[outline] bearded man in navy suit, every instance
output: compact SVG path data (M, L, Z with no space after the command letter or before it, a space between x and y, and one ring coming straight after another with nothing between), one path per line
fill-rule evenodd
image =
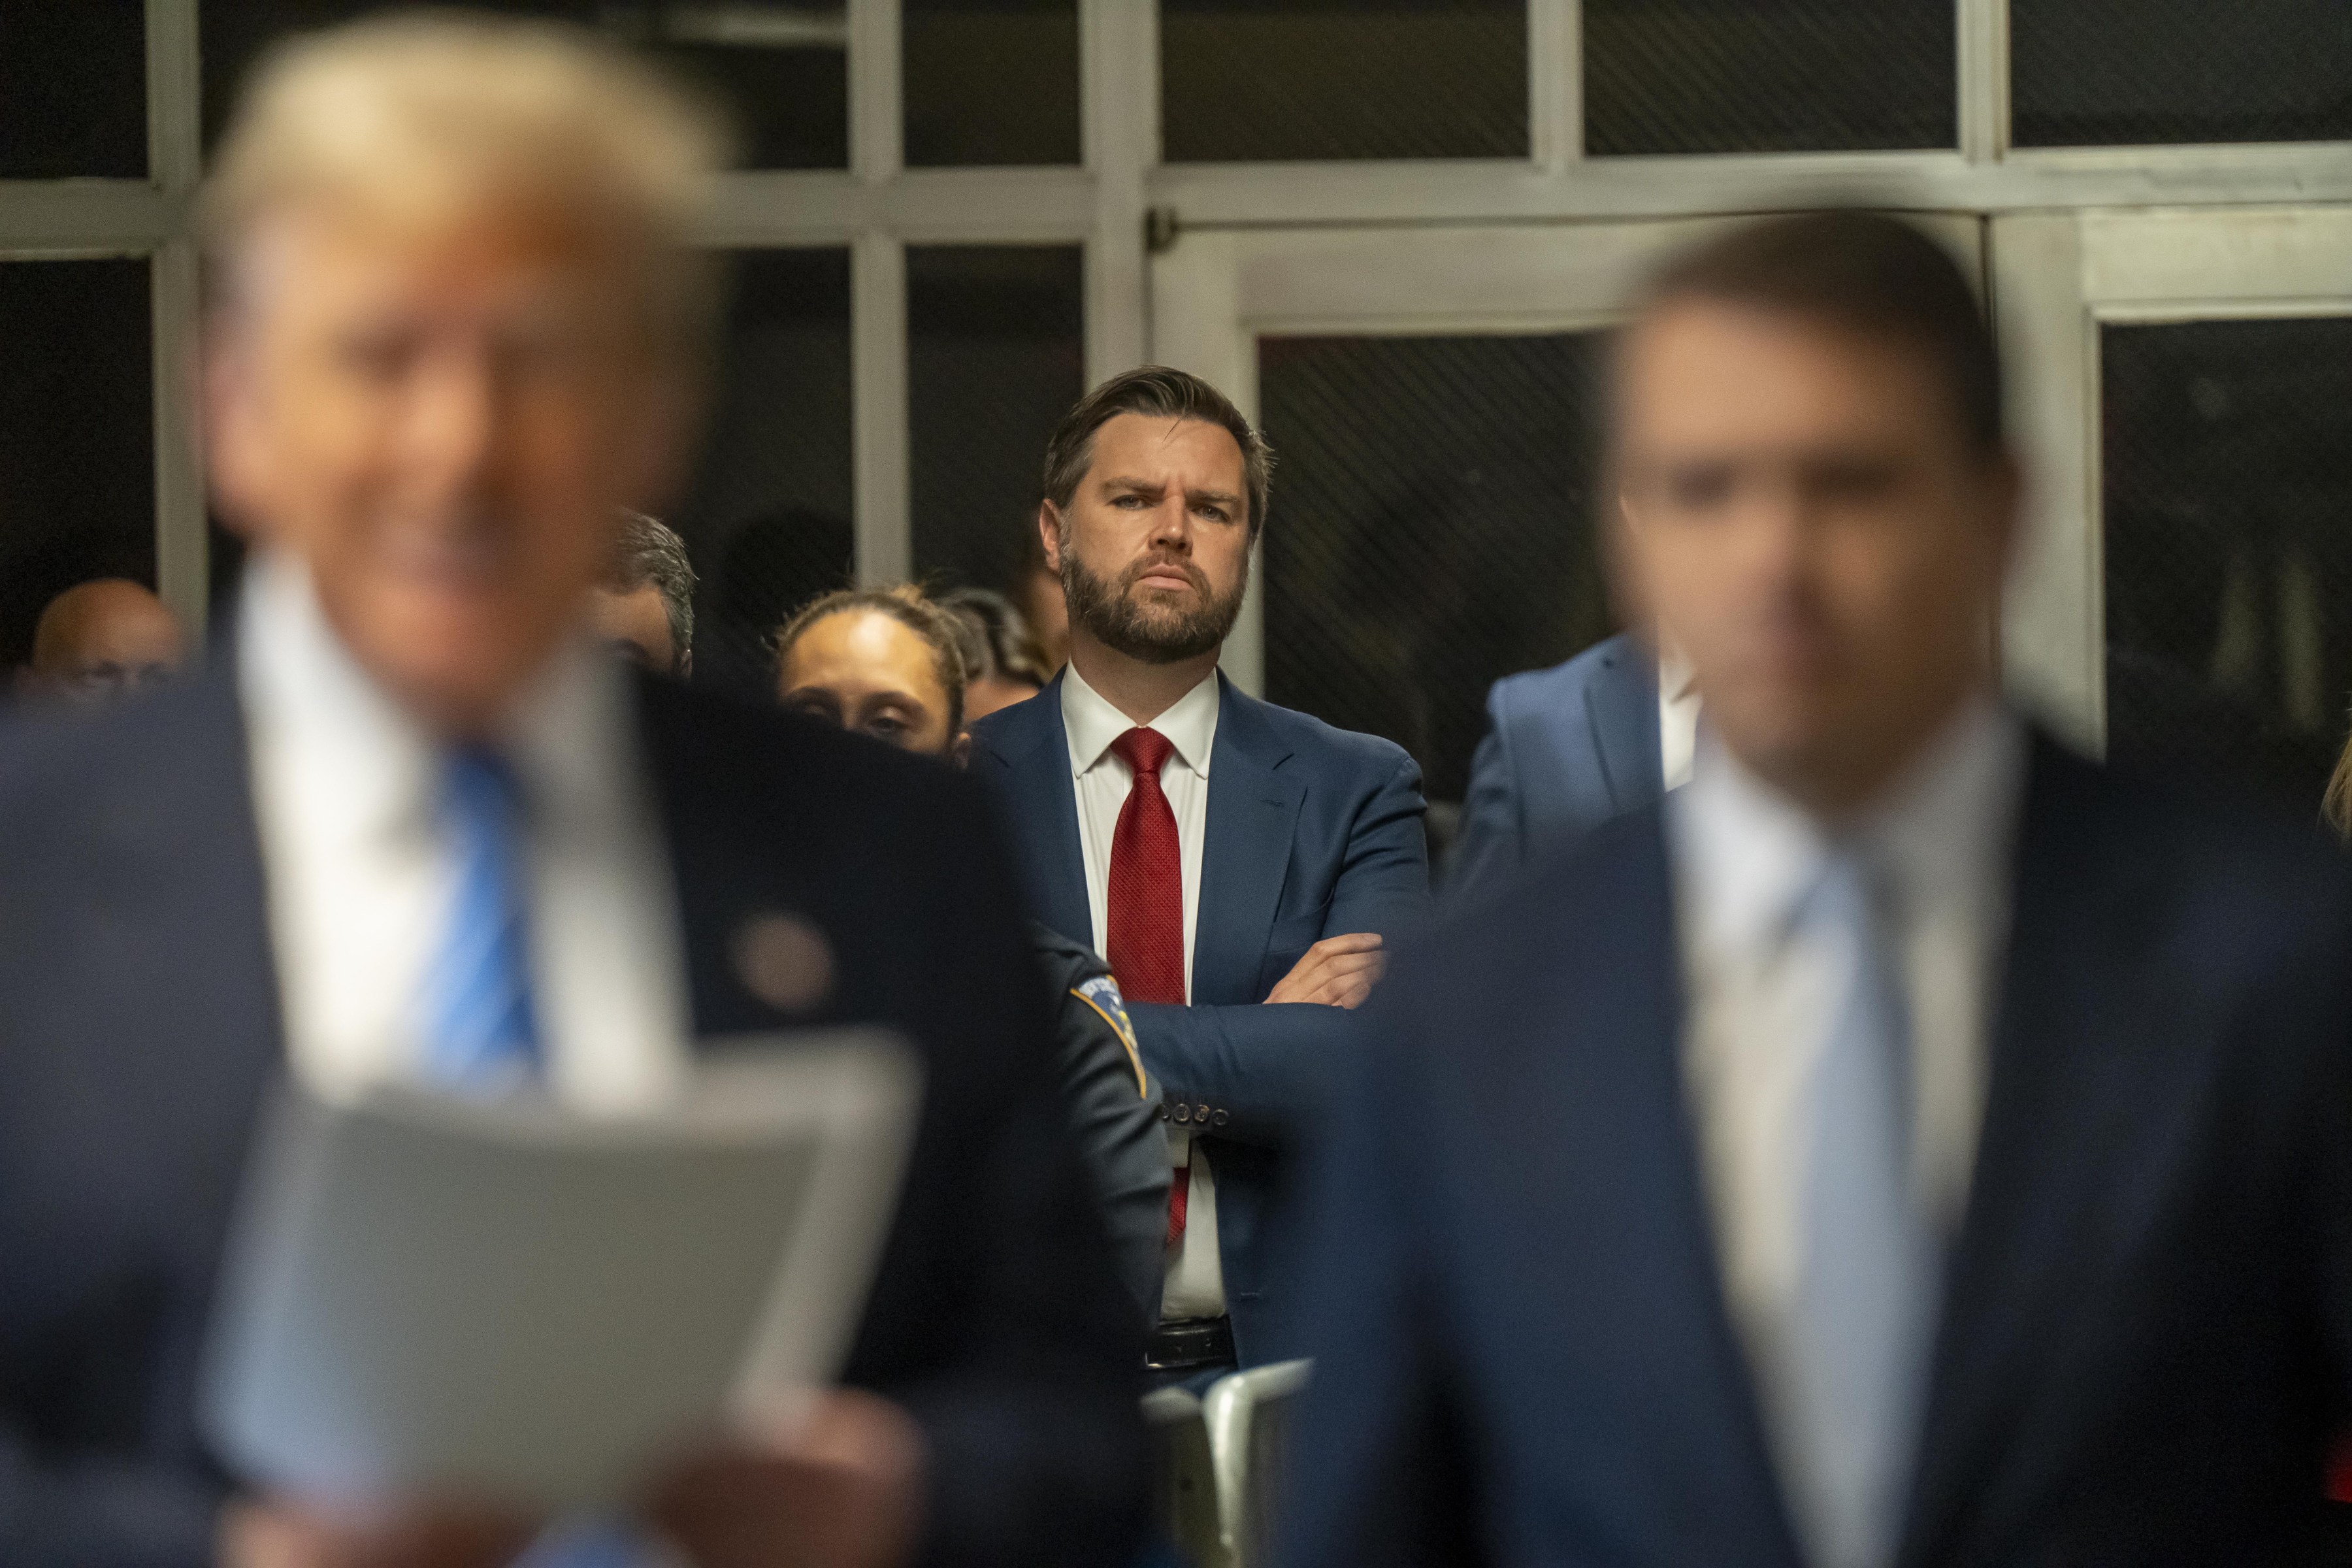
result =
M1102 952L1125 992L1145 1062L1164 1085L1177 1177L1171 1194L1167 1277L1150 1363L1163 1379L1191 1380L1282 1355L1276 1279L1289 1258L1276 1215L1286 1152L1318 1122L1360 1004L1381 974L1385 939L1421 918L1429 894L1419 770L1394 743L1336 729L1241 693L1216 668L1245 593L1250 552L1265 520L1271 458L1259 434L1223 394L1185 372L1146 366L1108 381L1074 406L1049 443L1039 526L1046 560L1062 577L1071 618L1071 661L1047 690L972 726L971 771L995 783L1008 805L1036 909L1048 926Z

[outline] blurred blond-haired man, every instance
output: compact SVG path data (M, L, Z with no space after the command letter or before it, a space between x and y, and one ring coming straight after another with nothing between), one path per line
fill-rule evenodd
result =
M442 16L369 22L294 42L265 64L224 143L203 218L216 288L205 362L206 443L219 508L254 545L230 659L165 699L0 758L0 1252L26 1288L0 1295L0 1559L302 1567L504 1563L545 1523L500 1507L389 1496L331 1510L302 1498L225 1495L194 1435L192 1359L255 1103L280 1070L330 1091L394 1079L465 1096L525 1079L587 1116L657 1107L694 1068L697 1040L819 1020L892 1026L921 1053L929 1094L901 1205L844 1381L793 1431L719 1436L704 1452L647 1457L641 1516L702 1567L1111 1562L1126 1552L1141 1500L1132 1329L1055 1102L1045 1016L983 803L943 771L631 673L588 626L624 509L656 503L677 474L710 317L709 281L686 242L721 140L709 119L631 58L582 34Z

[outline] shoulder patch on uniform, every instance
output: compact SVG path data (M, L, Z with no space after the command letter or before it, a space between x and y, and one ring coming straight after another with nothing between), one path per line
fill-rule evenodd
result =
M1104 974L1088 979L1071 990L1070 994L1089 1005L1108 1022L1127 1050L1137 1075L1139 1094L1148 1093L1148 1081L1140 1062L1138 1042L1120 992L1114 976Z

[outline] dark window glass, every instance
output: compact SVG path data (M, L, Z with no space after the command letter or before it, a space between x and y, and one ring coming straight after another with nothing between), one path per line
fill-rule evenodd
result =
M27 658L36 620L49 598L79 583L99 577L125 577L155 586L155 534L149 268L143 258L0 263L0 342L7 345L8 374L0 377L0 665L12 668Z
M669 521L687 540L699 575L695 656L697 679L746 691L769 691L772 674L768 638L794 607L848 582L854 565L849 257L844 248L745 251L735 257L733 298L704 451L694 481Z
M1598 333L1536 336L1264 339L1259 354L1262 420L1278 458L1263 550L1266 694L1274 701L1401 742L1420 761L1433 803L1461 801L1489 686L1502 675L1561 661L1612 629L1591 523L1603 340Z
M2103 331L2105 571L2108 737L2111 756L2163 766L2218 758L2236 760L2283 787L2300 813L2314 812L2352 699L2352 319L2107 326Z
M1085 378L1081 251L1076 247L935 247L907 251L913 556L919 573L1013 593L1032 549L1045 445L1055 424L1083 393Z
M1171 162L1493 157L1525 158L1528 152L1527 21L1523 0L1161 0L1163 155Z
M148 174L143 7L140 0L0 0L0 178L35 179L75 176L142 178Z
M1586 0L1582 9L1586 150L1592 154L1719 153L1955 147L1957 143L1956 24L1952 0Z
M803 0L789 7L666 5L654 0L476 0L472 8L507 16L557 19L599 27L639 45L727 107L742 142L743 163L751 168L839 168L847 166L846 20L843 1ZM203 81L206 145L212 145L233 107L244 75L268 43L290 33L321 27L388 8L378 0L203 0Z
M2352 138L2352 5L2335 0L2014 0L2011 8L2012 141L2021 146L2315 140Z
M906 0L902 9L904 153L910 166L1075 164L1081 161L1076 0Z

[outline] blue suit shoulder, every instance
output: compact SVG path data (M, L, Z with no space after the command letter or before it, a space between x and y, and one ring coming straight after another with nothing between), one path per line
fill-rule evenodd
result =
M1493 683L1488 699L1489 711L1497 727L1530 716L1540 718L1572 710L1584 690L1601 676L1614 671L1628 659L1641 657L1639 648L1629 635L1621 633L1596 644L1559 665L1505 676Z
M1260 717L1273 733L1296 754L1311 757L1383 782L1408 767L1418 767L1403 747L1381 736L1340 729L1303 711L1292 710L1253 697L1228 684L1223 700L1240 705Z

